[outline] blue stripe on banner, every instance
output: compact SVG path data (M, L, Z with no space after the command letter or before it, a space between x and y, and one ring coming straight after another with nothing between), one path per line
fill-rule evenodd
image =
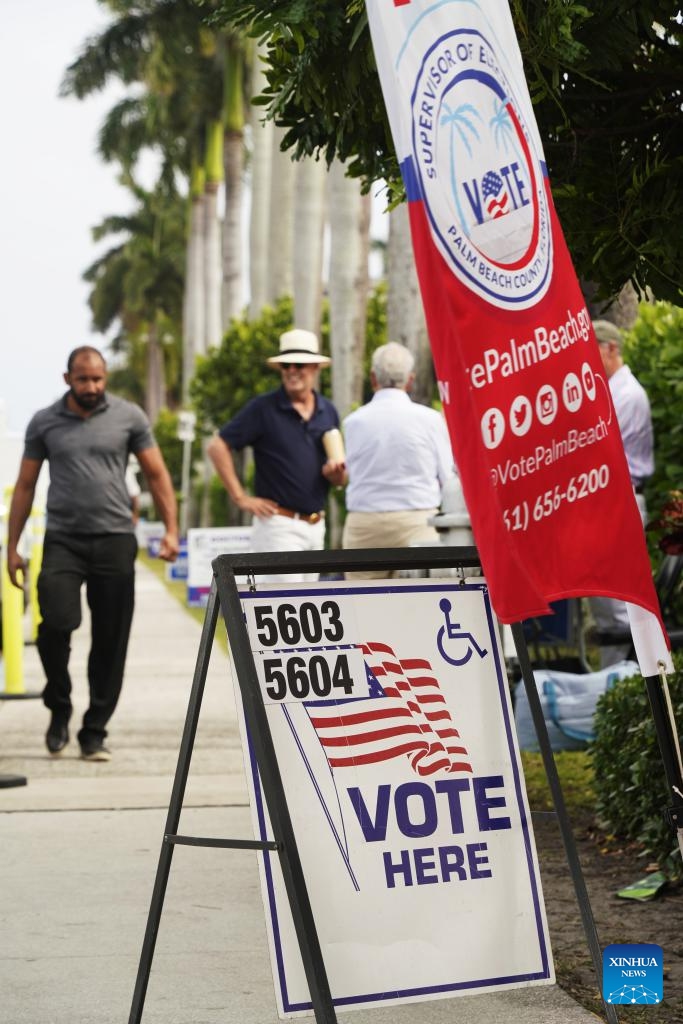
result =
M415 164L412 157L408 156L400 165L400 169L404 184L408 202L423 200L423 194L420 183L415 171Z

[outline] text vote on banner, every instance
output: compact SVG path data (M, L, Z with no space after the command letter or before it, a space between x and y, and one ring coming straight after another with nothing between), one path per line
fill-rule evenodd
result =
M414 251L441 395L476 540L498 616L506 623L548 612L548 602L562 597L595 594L619 597L659 614L643 534L618 427L590 320L553 205L542 149L507 2L498 1L431 3L427 0L366 0L382 86L408 196Z

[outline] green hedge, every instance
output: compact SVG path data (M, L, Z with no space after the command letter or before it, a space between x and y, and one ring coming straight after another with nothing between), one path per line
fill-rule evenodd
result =
M676 835L664 819L662 811L671 804L646 689L641 675L618 682L599 699L595 719L596 738L591 747L590 754L594 772L594 785L597 796L597 809L601 824L616 835L642 844L644 853L656 860L671 876L681 877L683 873ZM675 719L680 733L683 722L683 654L675 657L675 674L669 677L669 686Z

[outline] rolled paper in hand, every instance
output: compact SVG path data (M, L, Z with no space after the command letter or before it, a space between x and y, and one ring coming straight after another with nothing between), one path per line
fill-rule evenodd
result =
M345 453L343 439L342 435L339 429L334 428L325 432L322 436L323 447L329 461L341 463L345 461Z

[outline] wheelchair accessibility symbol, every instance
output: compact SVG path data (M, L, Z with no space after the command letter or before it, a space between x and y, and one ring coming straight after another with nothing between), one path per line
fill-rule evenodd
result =
M482 659L486 656L487 650L480 647L470 632L461 630L459 623L452 622L450 618L451 602L448 598L442 598L438 604L444 614L445 625L440 628L437 637L437 647L443 659L454 666L461 666L466 664L470 659L474 650ZM444 641L453 642L458 645L448 654L445 650ZM467 644L463 649L463 642ZM460 655L456 657L456 652Z

